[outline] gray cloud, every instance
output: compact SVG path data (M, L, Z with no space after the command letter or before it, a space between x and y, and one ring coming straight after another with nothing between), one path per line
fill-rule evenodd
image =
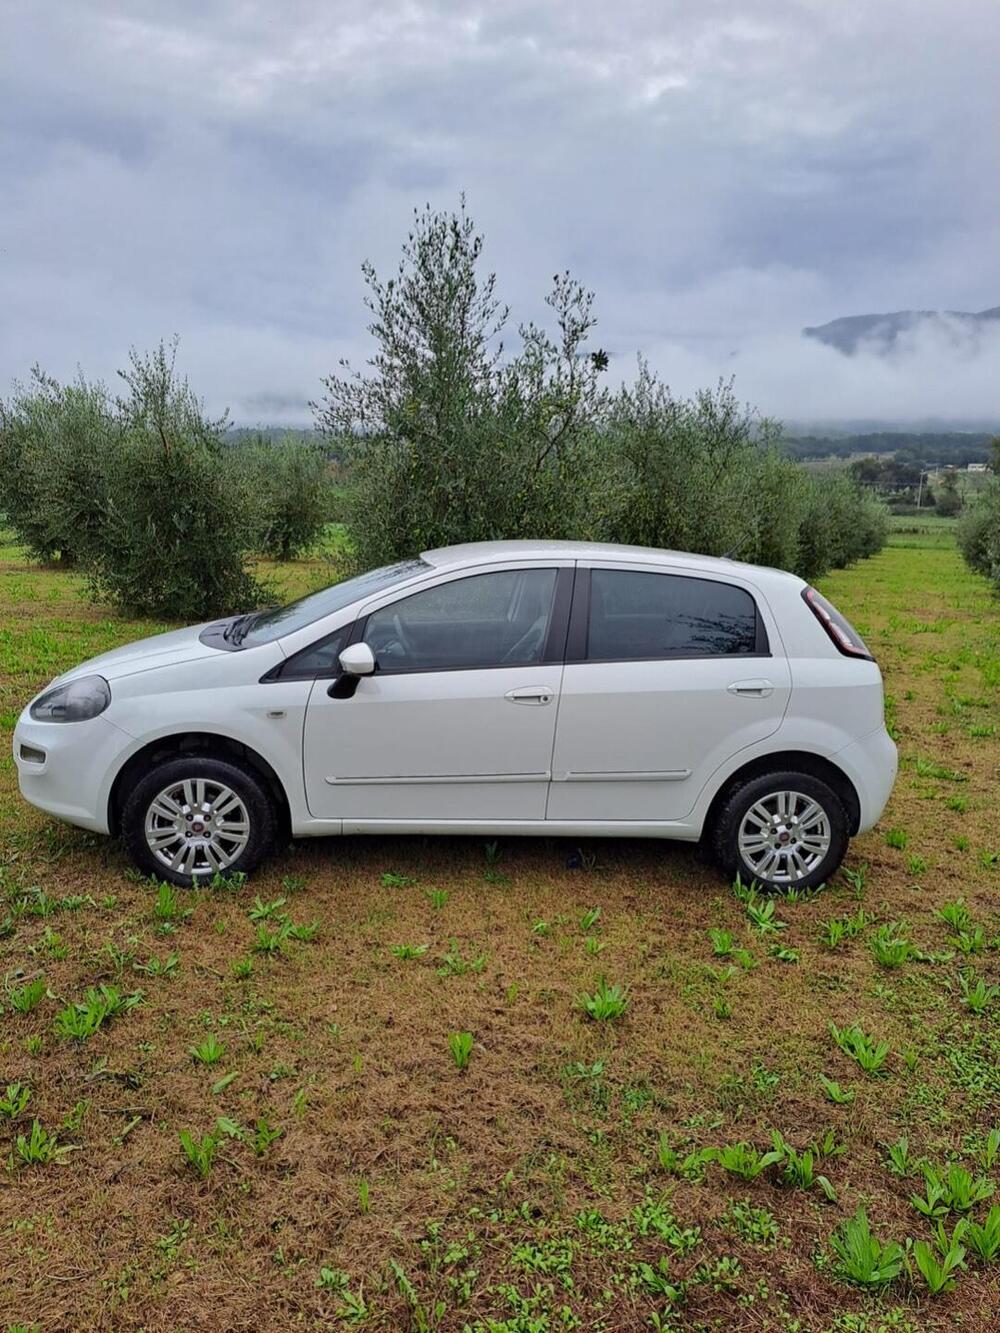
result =
M230 404L237 419L309 419L305 403L340 356L365 357L360 259L391 267L415 203L453 206L462 189L488 240L487 256L518 316L537 317L551 273L568 266L598 292L599 339L628 370L638 349L679 389L735 372L738 391L770 412L792 416L1000 417L996 345L969 356L933 339L919 339L890 360L843 357L799 339L799 328L848 313L910 307L980 308L1000 302L999 19L994 0L843 0L763 0L751 7L728 0L453 3L446 0L131 2L127 0L7 0L0 54L0 390L37 360L57 374L111 375L131 345L179 333L183 366L214 408Z

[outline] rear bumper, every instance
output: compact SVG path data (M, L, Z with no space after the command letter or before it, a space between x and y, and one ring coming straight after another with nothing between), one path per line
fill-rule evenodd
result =
M897 748L883 725L834 754L831 758L851 780L859 797L860 815L858 832L865 832L874 826L880 817L892 791L898 768Z

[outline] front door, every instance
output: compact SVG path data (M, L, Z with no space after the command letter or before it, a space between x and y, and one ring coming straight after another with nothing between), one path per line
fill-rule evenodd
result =
M790 669L777 644L773 654L752 592L734 582L620 567L595 569L580 574L563 684L547 816L551 820L683 821L714 771L740 749L765 739L779 727L790 695Z
M361 679L352 698L330 697L325 679L314 682L305 721L304 762L308 804L313 817L349 821L352 827L368 823L459 824L544 819L561 677L568 595L555 596L561 578L572 579L572 568L547 566L492 569L453 577L363 614L360 635L375 655L376 673Z

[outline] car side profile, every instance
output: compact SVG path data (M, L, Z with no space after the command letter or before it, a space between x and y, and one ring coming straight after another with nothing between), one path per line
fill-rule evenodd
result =
M821 595L792 574L724 559L605 544L521 541L470 544L441 549L349 579L286 606L158 635L89 660L58 678L25 708L14 731L14 755L24 799L60 819L100 833L120 835L138 867L181 886L254 868L282 838L368 833L619 836L705 840L726 873L769 887L819 885L838 868L850 838L877 822L895 780L897 753L884 725L881 673L858 634Z

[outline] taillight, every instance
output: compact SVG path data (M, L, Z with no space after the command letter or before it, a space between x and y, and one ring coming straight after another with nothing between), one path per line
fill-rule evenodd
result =
M843 655L870 660L874 660L862 638L842 614L824 597L814 588L806 587L801 595L836 647Z

